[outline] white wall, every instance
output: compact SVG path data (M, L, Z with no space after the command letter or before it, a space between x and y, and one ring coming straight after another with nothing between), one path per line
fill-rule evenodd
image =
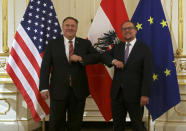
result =
M89 28L94 17L96 13L96 11L99 6L101 0L53 0L56 12L60 22L61 23L63 19L67 16L72 16L76 17L79 21L79 29L77 35L81 37L86 38L88 31ZM172 26L173 34L172 38L173 40L174 48L177 48L178 42L178 0L172 0L173 4L172 13ZM14 34L14 3L13 5L14 0L8 0L8 31L9 33L8 38L8 42L9 46L11 46ZM26 0L15 0L15 28L17 27L24 13L26 6ZM134 12L139 1L140 0L124 0L125 6L127 10L129 18L131 18ZM162 0L162 2L169 26L170 26L171 14L171 0ZM0 10L0 44L2 44L2 10ZM186 25L186 17L184 17L184 25ZM0 0L0 7L2 7L2 0ZM184 45L186 41L186 37L184 37ZM186 52L186 46L184 46L184 52ZM0 47L0 53L2 50L1 45ZM184 2L185 7L186 6L186 2ZM184 26L184 31L186 28L186 26ZM184 9L185 13L186 11L185 12L186 9ZM186 36L185 34L184 32L184 36Z

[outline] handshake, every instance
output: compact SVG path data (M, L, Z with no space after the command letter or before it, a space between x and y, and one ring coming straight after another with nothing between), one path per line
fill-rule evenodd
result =
M69 57L69 61L72 62L81 62L82 64L83 59L82 61L82 57L74 54L73 55Z

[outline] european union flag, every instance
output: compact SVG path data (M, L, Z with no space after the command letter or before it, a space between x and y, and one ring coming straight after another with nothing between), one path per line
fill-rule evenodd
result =
M160 116L174 106L180 102L180 97L178 84L177 79L176 70L175 66L173 62L174 61L174 57L172 43L170 34L168 26L160 0L140 0L140 1L134 14L132 18L132 21L137 24L136 25L137 29L138 29L137 38L138 39L144 42L151 47L153 55L153 64L154 62L153 69L153 84L151 96L149 105L147 105L147 107L151 115L153 120L157 119Z

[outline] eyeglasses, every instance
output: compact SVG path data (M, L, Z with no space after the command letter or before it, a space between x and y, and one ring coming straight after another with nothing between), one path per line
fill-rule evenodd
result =
M131 31L131 30L136 28L134 27L125 27L127 28L122 28L122 31L126 31L127 30Z

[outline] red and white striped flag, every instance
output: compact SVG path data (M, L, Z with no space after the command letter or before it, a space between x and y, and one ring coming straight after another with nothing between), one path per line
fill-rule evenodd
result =
M35 121L38 121L45 117L45 115L49 114L49 107L45 101L41 97L39 90L40 68L44 51L47 45L49 40L54 39L61 35L61 31L59 23L57 19L55 11L51 0L30 0L30 2L19 26L18 26L12 46L9 58L7 65L7 71L16 86L22 95L28 106L31 112L32 116Z
M93 22L88 33L88 38L96 48L102 52L103 51L112 48L113 44L117 44L118 40L119 39L117 38L122 39L121 30L121 25L124 21L128 20L128 16L125 7L123 0L102 0L95 17ZM87 71L89 83L90 91L91 94L99 108L102 114L106 121L108 121L112 118L111 109L110 86L111 87L113 73L113 69L109 69L104 66L105 65L101 65L97 64L99 65L93 65L87 66Z

